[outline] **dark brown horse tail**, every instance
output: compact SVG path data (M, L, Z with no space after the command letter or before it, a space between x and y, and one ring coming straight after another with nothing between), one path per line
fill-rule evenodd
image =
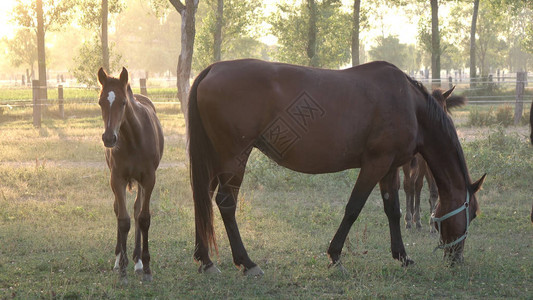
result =
M209 190L210 182L216 162L216 152L204 128L197 103L197 90L198 86L208 73L211 67L208 67L199 74L192 85L189 96L188 111L188 128L189 148L190 170L190 178L193 195L195 214L195 220L196 230L200 238L209 249L215 248L218 253L214 231L213 222L213 208L211 196Z

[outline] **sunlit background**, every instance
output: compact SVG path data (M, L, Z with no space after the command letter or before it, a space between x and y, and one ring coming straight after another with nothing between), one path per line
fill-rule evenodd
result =
M113 72L126 65L135 77L168 78L170 87L175 76L180 47L180 15L164 0L143 1L139 0L110 0L109 29L109 42ZM386 60L392 62L411 75L426 77L431 67L431 50L427 41L431 39L431 9L428 1L361 1L360 47L359 52L360 63L376 60ZM240 0L226 3L225 12L232 11L235 24L222 28L222 60L248 57L299 64L306 64L293 52L300 52L300 57L305 56L306 28L290 26L283 28L283 20L290 18L304 18L305 0L271 0L259 2ZM525 50L522 43L533 14L528 8L516 12L504 6L489 9L487 2L481 1L478 24L477 72L484 76L502 74L524 69L533 61L533 55ZM81 16L88 11L86 7L76 9L69 23L58 28L52 28L46 32L46 62L49 79L63 76L71 84L89 84L79 78L79 67L87 64L83 61L98 52L100 28L97 22L88 22ZM439 1L439 24L441 40L441 78L458 77L469 74L469 50L472 3L460 1ZM338 9L320 12L333 23L318 24L318 48L330 47L324 53L320 67L337 69L351 67L351 16L353 9L353 0L336 1ZM7 45L21 43L16 40L16 34L22 27L16 22L13 10L17 3L31 3L31 0L5 0L0 3L0 79L3 84L17 83L21 77L36 71L37 66L36 59L30 64L28 60L21 62ZM200 1L196 17L196 34L192 77L211 62L215 1ZM252 13L243 9L229 7L234 3L245 3L254 9ZM112 3L120 3L121 10L113 12ZM278 21L277 32L272 26ZM98 11L99 7L94 6L93 12ZM316 1L320 6L325 1ZM98 5L102 1L91 1Z

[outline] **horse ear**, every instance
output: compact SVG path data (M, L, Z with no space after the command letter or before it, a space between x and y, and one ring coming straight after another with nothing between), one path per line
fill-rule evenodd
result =
M101 85L105 85L104 84L107 80L108 76L104 69L101 67L98 72L98 79Z
M453 86L452 88L445 92L443 94L444 99L446 99L451 95L454 90L456 86Z
M480 190L481 187L485 179L487 174L485 173L480 179L471 185L473 193L475 193Z
M120 75L119 79L121 83L125 86L127 86L128 82L128 73L127 69L123 67L121 72Z

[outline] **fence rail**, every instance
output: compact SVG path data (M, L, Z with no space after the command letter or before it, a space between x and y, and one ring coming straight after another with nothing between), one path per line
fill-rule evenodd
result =
M469 80L463 79L458 81L448 77L448 81L441 80L438 86L445 89L450 88L455 85L457 86L456 93L459 92L467 96L469 104L474 105L515 105L515 120L518 120L522 114L524 102L529 103L533 100L533 87L528 87L527 73L523 72L518 72L516 77L505 77L497 81L490 80L476 81L476 86L472 87ZM41 90L38 85L38 81L33 81L31 88L19 86L7 88L3 87L2 90L10 90L18 92L21 90L28 91L32 90L32 98L24 99L0 100L0 110L6 108L10 110L17 107L33 107L33 123L35 127L40 127L42 112L41 114L42 107L58 106L59 114L61 118L65 118L65 104L69 105L73 104L82 105L97 106L96 96L97 92L93 89L81 86L70 86L65 87L59 83L56 87L57 89L57 98L52 98L45 101L41 101L47 97L37 96ZM174 93L171 97L164 94L150 95L153 102L156 106L163 105L179 105L180 103ZM71 90L94 91L94 97L65 97L65 90ZM141 94L147 95L150 94L150 90L154 90L160 87L147 88L147 79L141 78L138 85L132 86L136 89L139 89ZM434 83L431 79L417 78L420 81L429 89L435 87ZM50 87L47 89L53 91L55 96L54 88ZM514 89L514 94L508 93Z

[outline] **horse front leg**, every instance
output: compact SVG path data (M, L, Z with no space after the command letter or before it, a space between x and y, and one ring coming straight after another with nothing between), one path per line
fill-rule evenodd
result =
M136 274L142 274L142 281L149 282L153 280L152 273L150 266L150 257L148 237L149 230L151 222L150 203L151 196L155 182L155 173L147 175L143 178L141 200L142 200L141 205L140 211L138 215L138 225L140 230L142 234L142 249L141 260L136 264L135 268Z
M115 251L116 258L115 267L119 273L119 278L123 284L127 284L127 275L126 268L128 264L127 251L127 236L130 229L130 218L127 211L126 204L126 188L127 182L121 178L117 178L113 173L111 176L111 186L115 196L114 208L117 219L117 243Z
M401 234L400 222L401 216L398 193L399 186L398 173L397 169L393 167L380 181L380 189L384 205L384 209L388 219L391 239L391 251L393 258L401 261L403 266L407 266L414 263L407 255L405 249Z
M143 274L143 263L141 257L141 231L139 223L139 217L144 196L144 190L141 184L138 182L137 194L134 206L135 233L135 244L133 254L134 270L136 274Z
M350 229L360 213L373 189L378 182L386 173L390 166L390 162L386 160L370 160L362 167L345 209L345 213L340 225L331 242L327 252L331 262L330 261L329 267L334 266L339 266L341 270L345 270L340 263L340 258L343 246Z

